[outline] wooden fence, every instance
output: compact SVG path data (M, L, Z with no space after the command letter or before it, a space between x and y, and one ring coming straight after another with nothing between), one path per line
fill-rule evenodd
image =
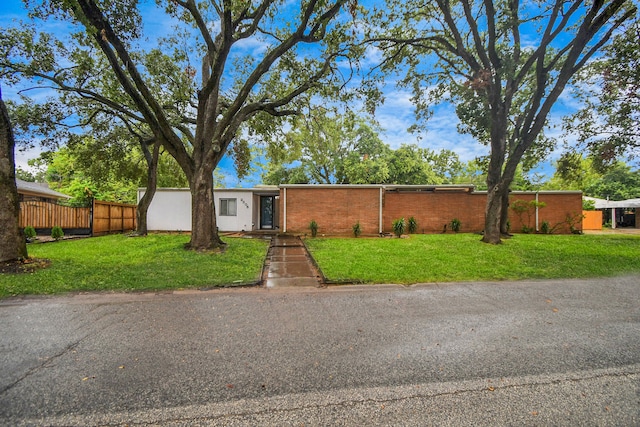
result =
M582 211L583 215L582 228L584 230L601 230L603 226L603 211Z
M21 227L31 226L38 230L43 229L52 229L55 225L68 230L91 229L91 208L87 207L80 208L63 206L48 202L42 201L24 201L20 203L20 219L19 223Z
M117 232L122 232L134 230L136 226L136 212L137 206L110 202L97 201L93 201L93 226L92 235L100 235Z
M68 207L42 201L22 201L20 205L20 227L32 226L41 233L47 233L55 226L59 226L68 233L97 235L134 230L136 226L136 206L110 202L94 201L92 207Z

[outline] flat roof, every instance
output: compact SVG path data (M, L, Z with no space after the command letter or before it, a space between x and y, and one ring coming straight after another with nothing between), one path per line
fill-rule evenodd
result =
M601 199L585 196L584 199L594 201L596 209L624 208L640 208L640 199L630 199L626 200L616 201Z
M243 192L258 192L256 193L265 192L278 192L279 188L278 186L260 186L252 188L230 188L226 187L222 188L214 188L214 192L226 191ZM187 187L180 188L174 187L158 187L155 191L185 191L189 192L191 190ZM139 187L137 191L146 191L146 187Z
M385 184L282 184L278 186L272 185L257 186L252 188L214 188L214 192L225 192L225 191L262 193L271 192L276 192L280 189L334 189L338 188L347 189L382 189L386 191L463 191L476 194L486 194L487 190L476 191L474 184L443 184L421 185ZM582 194L582 191L572 190L540 190L522 191L518 190L509 192L513 195L522 194ZM157 191L189 191L189 188L158 188ZM140 187L137 191L146 191L146 188Z
M279 188L297 188L312 189L353 188L377 189L392 190L412 190L416 191L421 190L462 190L473 191L476 187L471 184L445 184L423 185L382 184L281 184Z

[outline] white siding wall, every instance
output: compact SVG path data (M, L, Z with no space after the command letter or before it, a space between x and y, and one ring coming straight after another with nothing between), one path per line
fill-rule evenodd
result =
M252 222L252 192L247 191L227 190L220 189L214 192L218 225L219 231L250 231L253 229ZM237 216L220 216L220 198L229 199L236 199Z
M183 189L158 189L149 208L147 219L149 231L191 231L191 196L189 190ZM251 191L240 191L232 189L217 189L214 193L219 231L249 231L253 229L252 223L253 199ZM220 216L220 198L231 199L236 199L237 216ZM138 189L138 201L144 194L144 189Z

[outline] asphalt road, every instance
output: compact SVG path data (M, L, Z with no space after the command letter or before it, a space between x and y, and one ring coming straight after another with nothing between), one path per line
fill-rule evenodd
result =
M629 277L604 280L392 286L362 286L321 289L245 289L183 292L160 294L96 294L0 301L0 425L306 425L640 425L640 277Z

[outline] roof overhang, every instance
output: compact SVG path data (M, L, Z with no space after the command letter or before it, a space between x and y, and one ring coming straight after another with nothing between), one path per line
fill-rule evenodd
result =
M613 201L609 200L590 197L585 196L584 199L594 201L596 209L601 209L624 208L640 208L640 199L631 199L619 201Z
M381 184L282 184L279 188L304 189L382 189L386 191L409 192L440 192L445 191L468 192L473 192L476 186L472 185L403 185Z
M16 183L17 189L19 194L37 197L41 197L53 199L71 199L72 197L68 195L61 193L44 186L37 183L29 182L18 179L16 179Z

